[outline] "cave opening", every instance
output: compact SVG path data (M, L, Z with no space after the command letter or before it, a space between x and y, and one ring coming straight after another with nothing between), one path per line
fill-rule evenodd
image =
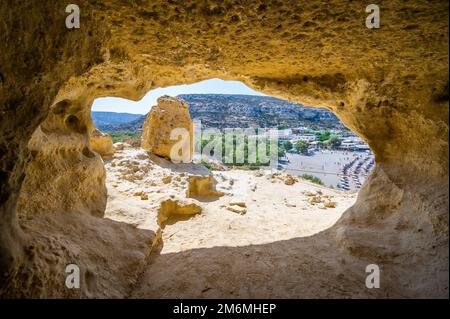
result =
M172 108L189 109L191 104L178 97L155 96L156 104L161 112L138 115L141 122L136 126L149 134L145 140L142 133L133 134L121 131L115 136L112 130L109 136L94 126L95 114L91 113L93 99L78 92L79 97L75 99L58 98L53 105L47 117L34 133L28 145L32 157L27 167L27 173L18 202L18 214L21 227L36 236L41 245L47 242L49 234L63 238L61 250L68 251L65 242L84 247L83 255L75 257L90 274L100 256L106 261L114 259L126 268L137 262L139 271L125 272L123 282L133 281L133 285L123 284L117 295L132 297L156 297L162 294L175 297L187 283L180 267L188 261L190 274L200 283L205 279L213 288L206 296L230 295L228 288L234 286L253 291L242 295L270 296L275 285L257 282L262 278L272 278L273 267L287 267L276 295L283 296L303 295L302 290L285 292L282 288L290 285L291 275L301 270L302 276L295 277L298 284L309 286L317 292L314 283L329 282L334 273L324 274L330 269L350 269L344 282L357 278L362 283L360 270L365 268L365 261L354 255L371 256L372 250L365 250L365 241L358 244L364 227L347 226L354 216L367 210L366 200L378 202L379 185L391 185L390 191L381 191L384 200L396 202L403 192L392 185L378 165L368 177L369 182L358 194L321 185L313 174L329 174L319 170L310 169L311 179L303 176L305 168L289 171L284 167L297 156L314 159L314 155L349 153L348 149L336 151L331 143L318 143L303 155L300 148L287 150L291 135L301 134L330 140L333 133L330 128L308 135L304 132L291 132L289 125L275 126L278 148L276 165L266 167L257 162L221 163L215 152L224 148L205 147L213 152L203 153L202 146L208 146L211 136L218 132L220 141L226 140L220 129L227 129L225 121L219 117L223 108L215 106L211 121L224 127L208 127L208 120L199 119L210 131L204 145L203 136L192 145L200 147L200 160L195 161L195 152L190 163L177 163L169 156L172 143L158 150L163 156L152 154L161 140L166 142L174 125L167 123L160 113L170 113ZM222 264L240 264L231 270L234 280L219 285L210 276L212 269L223 271ZM108 263L107 271L96 276L83 295L99 295L95 282L107 282L107 276L118 271ZM372 154L357 149L358 156L343 157L354 161L347 172L371 163ZM268 127L244 127L240 121L232 130L244 129L244 159L250 155L245 142L259 130L247 135L248 130ZM163 137L155 135L155 128L144 128L156 118ZM83 239L71 234L86 234L96 245L86 247ZM195 138L195 116L190 116L185 127L188 131L193 120L192 131ZM185 124L186 112L169 117ZM204 296L203 292L187 289L185 296ZM382 296L384 291L369 291L372 296ZM358 291L359 286L351 283L348 290ZM347 162L337 166L343 175ZM43 259L54 253L53 249L43 254ZM252 274L252 281L245 283L248 273ZM339 281L332 293L339 294ZM237 136L232 136L233 146L237 145ZM237 159L236 146L231 157ZM257 264L257 271L247 268ZM161 274L155 282L154 272ZM131 115L120 113L121 119ZM235 117L241 121L243 112ZM150 145L138 145L144 140ZM238 261L244 256L248 262ZM225 95L214 95L214 100ZM376 240L389 241L388 237ZM367 221L373 222L369 213ZM320 270L310 273L311 268ZM100 244L95 237L100 235ZM111 244L117 246L110 251ZM280 100L276 103L290 103ZM131 248L132 256L127 253Z
M188 1L177 3L134 1L132 6L116 2L81 1L81 28L68 29L63 25L67 14L62 6L47 2L3 2L0 9L5 21L1 26L0 38L5 45L0 61L0 111L2 115L0 154L0 297L148 297L339 298L379 297L390 298L448 298L448 157L448 1L418 1L413 4L396 1L381 4L381 29L365 28L366 12L358 1L267 2L263 5L240 1L228 1L213 8ZM185 250L179 253L160 254L157 259L151 259L156 232L103 217L107 203L105 165L89 142L89 134L93 129L90 108L95 97L119 96L137 100L151 89L182 83L189 83L215 77L240 81L269 95L311 105L328 107L352 130L368 143L376 156L376 166L359 192L356 201L333 226L311 236L238 247L218 246ZM80 290L66 289L64 268L70 263L77 264L84 274ZM383 270L380 289L368 289L365 285L365 268L376 263ZM279 196L285 182L275 180L272 193L263 194L263 202ZM221 237L230 237L242 230L236 223ZM271 227L262 219L265 235L283 228ZM249 208L245 216L229 211L229 215L244 221L251 213ZM162 210L182 209L171 201ZM138 280L144 268L149 280ZM280 207L272 206L271 213L279 213ZM328 209L314 216L325 217ZM184 223L174 223L174 227L189 226ZM195 214L200 219L207 214ZM279 217L277 226L283 226Z
M92 149L104 158L108 196L105 217L155 231L162 229L163 254L180 252L184 250L218 246L240 246L262 244L299 237L311 236L334 225L344 212L355 203L358 191L373 168L375 160L370 148L329 110L306 106L262 94L237 81L225 81L215 78L188 85L174 86L152 90L139 101L106 97L94 100L90 114L96 128L90 139ZM176 159L170 151L179 146L184 136L171 132L181 128L188 132L188 146L194 150L185 160ZM190 220L185 224L176 222Z

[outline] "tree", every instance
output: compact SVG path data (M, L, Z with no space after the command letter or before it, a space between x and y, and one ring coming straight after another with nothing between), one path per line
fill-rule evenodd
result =
M292 142L288 140L286 140L285 142L284 140L283 146L286 151L288 151L292 150L293 146Z
M295 143L295 148L298 153L306 153L309 147L309 143L305 141L301 140Z
M316 136L317 140L320 140L318 141L323 142L329 140L331 137L331 132L327 131L323 133L317 133Z

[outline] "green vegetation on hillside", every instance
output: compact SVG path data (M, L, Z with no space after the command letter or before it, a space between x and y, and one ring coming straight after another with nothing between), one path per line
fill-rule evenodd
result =
M109 134L111 137L113 141L113 143L121 142L125 142L131 139L132 140L140 140L140 135L142 135L138 132L123 132L109 131L105 131L105 133Z

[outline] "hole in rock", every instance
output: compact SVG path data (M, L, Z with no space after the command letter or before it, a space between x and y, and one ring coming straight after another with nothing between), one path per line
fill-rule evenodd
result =
M105 217L156 231L162 229L163 254L208 247L256 245L294 238L310 236L331 227L356 200L357 193L374 166L374 157L368 146L354 133L344 126L334 114L326 109L307 106L267 96L253 90L239 82L211 79L193 84L160 88L150 91L142 100L135 102L119 98L98 98L92 105L92 119L98 131L91 138L91 147L103 157L107 174L108 199Z
M71 131L82 134L86 132L86 127L85 125L81 123L80 119L74 115L70 115L66 118L65 122L67 126Z

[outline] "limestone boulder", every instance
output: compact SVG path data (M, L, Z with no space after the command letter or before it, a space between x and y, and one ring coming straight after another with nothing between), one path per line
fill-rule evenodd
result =
M326 245L307 254L313 255L335 273L361 274L368 263L377 263L383 270L381 289L350 288L342 281L336 284L335 294L345 297L366 297L376 289L385 297L448 298L449 178L449 64L448 1L382 1L380 30L363 27L368 15L360 1L277 1L261 3L238 1L215 2L214 8L206 3L153 1L150 7L145 1L136 1L127 6L118 1L98 1L78 0L77 4L82 11L81 29L65 30L63 22L67 15L63 7L50 1L1 1L0 42L5 44L0 55L0 200L0 274L11 274L0 278L0 296L64 297L67 293L59 266L74 262L73 258L61 258L61 264L49 263L43 250L53 259L55 254L49 240L63 235L69 251L75 255L89 243L100 252L104 238L91 235L90 240L76 241L81 237L86 238L82 227L66 232L61 231L67 220L37 228L34 221L27 230L20 223L21 212L48 212L57 218L61 215L96 212L100 217L106 204L105 174L100 157L89 149L90 110L94 99L103 95L139 100L151 89L215 78L240 81L264 93L308 105L323 106L335 112L345 125L368 143L376 155L376 166L358 195L358 201L324 234L311 237L315 244L320 242L316 236L327 236ZM117 297L111 279L124 274L123 267L116 267L116 272L106 273L100 285L109 297ZM329 282L325 281L324 290L303 289L303 296L331 296ZM325 259L331 246L341 252L342 262L326 264ZM95 269L105 269L117 263L97 255ZM135 244L131 236L124 236L125 247ZM31 242L37 247L32 257L27 250ZM85 293L77 293L77 297L88 297Z
M295 178L290 175L289 176L288 174L284 180L284 184L287 185L293 185L298 181Z
M206 176L200 175L193 175L188 177L188 188L186 194L187 197L219 197L224 195L224 193L216 190L217 181L212 174Z
M92 150L97 153L103 158L108 158L112 156L114 154L115 150L112 139L108 134L104 133L97 129L96 129L91 133L90 138L90 145Z
M177 199L172 198L161 201L160 206L158 210L158 224L162 225L171 218L177 218L182 219L183 217L187 217L198 214L202 212L202 208L197 204L191 200L187 199Z
M193 146L193 123L189 111L188 104L181 99L168 96L163 96L157 99L157 105L153 106L147 117L142 129L141 146L149 152L154 154L171 160L174 162L190 162L192 158Z

